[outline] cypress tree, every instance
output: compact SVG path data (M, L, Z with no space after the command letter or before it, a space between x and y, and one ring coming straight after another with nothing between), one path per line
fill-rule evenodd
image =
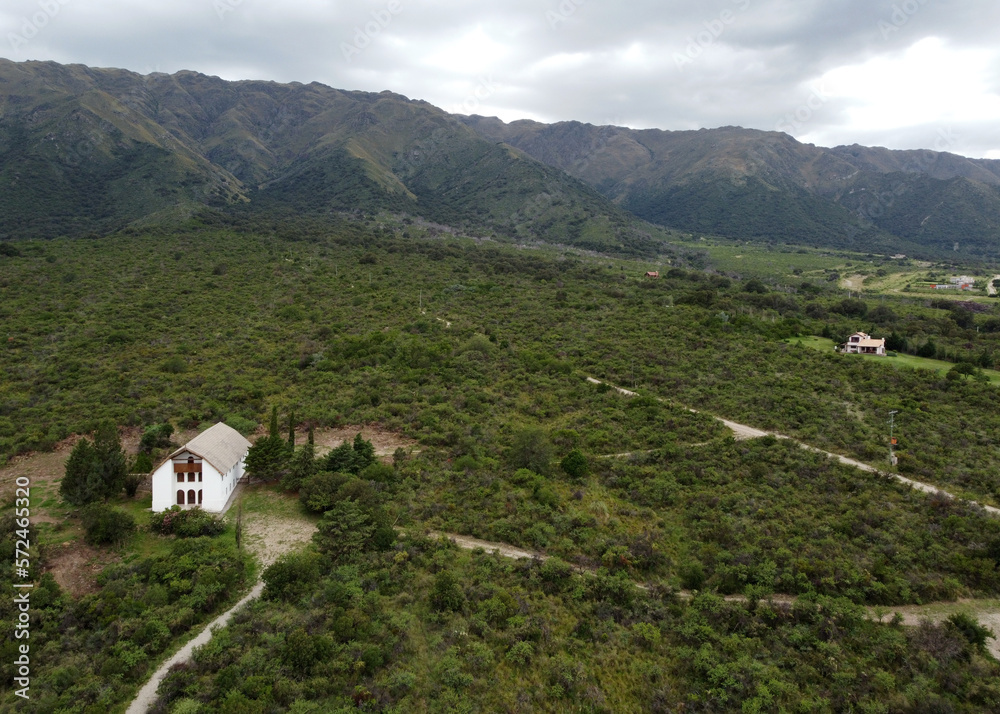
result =
M293 410L289 412L288 444L289 452L293 454L295 446L295 431L294 412Z
M278 437L279 433L277 407L273 406L270 420L269 431L269 436L274 437Z

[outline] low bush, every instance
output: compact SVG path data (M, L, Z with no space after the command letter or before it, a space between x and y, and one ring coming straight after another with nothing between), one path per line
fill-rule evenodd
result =
M150 530L161 535L175 534L179 537L188 538L219 535L226 529L223 521L197 507L187 511L181 510L179 506L174 506L167 510L153 515L150 521Z
M84 509L82 519L85 531L85 539L87 543L94 545L120 545L128 540L136 531L136 524L134 519L130 514L99 503L91 505Z

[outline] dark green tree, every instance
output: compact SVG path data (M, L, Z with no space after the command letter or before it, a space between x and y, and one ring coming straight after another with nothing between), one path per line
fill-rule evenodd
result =
M585 477L589 472L589 464L585 455L578 449L572 449L562 460L560 465L563 471L572 478L581 479Z
M359 432L355 437L353 443L353 453L351 469L352 473L359 473L377 460L376 459L374 446L371 441L365 440Z
M352 442L345 441L335 448L327 455L324 466L326 471L357 474L376 461L374 445L359 433Z
M327 453L324 467L326 471L337 473L349 473L353 462L353 449L350 442L345 441Z
M270 419L269 430L269 436L274 437L279 437L278 416L277 407L272 405L272 411Z
M290 411L289 415L288 436L288 450L290 455L294 453L295 447L295 430L294 411Z
M352 500L344 500L336 503L324 516L318 525L314 540L319 551L329 555L333 560L346 562L358 558L372 546L371 539L377 529L369 514Z
M60 485L60 496L68 503L74 506L80 506L90 503L99 499L100 487L95 455L92 444L87 438L81 438L74 447L66 464L65 473Z
M522 430L515 435L509 453L509 460L514 468L525 468L540 474L548 473L550 463L553 457L553 448L543 430L536 428Z
M121 493L124 488L129 468L129 462L122 445L116 425L108 420L100 424L95 434L94 445L94 454L98 469L101 486L100 497L106 500Z
M255 477L265 480L270 480L280 477L288 465L288 454L286 442L280 435L270 435L259 439L249 449L246 459L246 469L249 476Z
M98 427L93 443L85 438L81 439L74 448L67 462L64 477L60 485L60 493L63 499L72 505L78 506L110 498L118 494L125 488L128 472L128 461L121 444L117 429L113 423L105 422Z
M281 485L283 489L295 491L299 489L303 483L317 471L317 465L315 457L315 448L313 442L308 442L293 453L288 465L288 471L282 479Z

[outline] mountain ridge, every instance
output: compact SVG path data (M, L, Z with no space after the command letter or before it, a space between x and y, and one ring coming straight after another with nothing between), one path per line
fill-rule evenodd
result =
M508 143L593 185L607 197L645 219L685 230L710 231L736 238L759 239L768 235L791 242L804 227L808 232L803 241L847 247L861 239L891 250L893 235L899 246L909 242L941 252L967 240L978 253L996 256L1000 229L1000 161L970 158L931 150L894 150L856 145L826 148L799 142L788 134L736 127L676 131L591 125L573 121L550 124L526 120L505 123L497 118L474 115L461 118L484 137ZM948 206L935 199L935 193L947 196L964 211L957 221L944 214ZM918 222L910 212L929 210ZM776 221L789 219L784 227Z
M192 71L141 75L127 70L0 60L0 237L79 235L186 217L205 210L294 213L318 218L336 212L387 210L516 240L538 240L602 251L650 255L660 252L669 229L754 241L796 243L855 250L1000 257L1000 162L931 151L901 151L854 145L829 149L799 142L787 134L737 127L676 131L592 125L574 121L552 124L450 114L426 102L391 92L341 90L315 82L229 81Z

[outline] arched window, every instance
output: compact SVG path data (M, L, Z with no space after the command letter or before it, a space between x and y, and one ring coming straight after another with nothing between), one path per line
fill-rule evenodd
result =
M196 495L194 489L188 491L188 504L193 506L196 502Z
M183 490L177 490L177 505L185 505L185 494Z
M202 490L198 490L197 497L197 501L198 505L201 505L203 501L203 492Z

